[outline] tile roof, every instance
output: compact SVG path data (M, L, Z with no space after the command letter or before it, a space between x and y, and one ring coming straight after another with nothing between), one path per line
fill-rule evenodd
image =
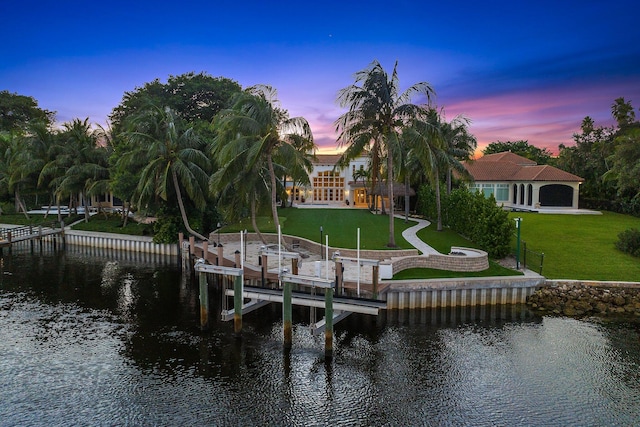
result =
M313 162L314 164L321 165L328 165L333 166L337 163L341 156L341 154L317 154L316 157L317 160Z
M583 182L583 178L577 176L549 165L537 165L535 162L510 152L505 152L487 155L473 161L464 162L465 167L473 177L475 181L550 181Z

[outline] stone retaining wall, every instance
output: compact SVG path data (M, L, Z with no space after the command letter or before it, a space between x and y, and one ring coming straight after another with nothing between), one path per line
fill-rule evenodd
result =
M532 309L542 312L560 315L580 317L587 316L629 316L640 317L640 283L632 282L612 282L568 280L547 280L544 288L538 290L528 298L527 303Z
M393 260L393 275L401 271L412 268L430 268L444 270L464 272L472 272L483 271L489 268L488 255L486 252L480 250L458 247L452 247L450 251L455 252L464 253L465 255L432 254L417 256L406 257Z

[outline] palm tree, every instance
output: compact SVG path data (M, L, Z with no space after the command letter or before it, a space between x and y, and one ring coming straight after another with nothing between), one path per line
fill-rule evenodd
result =
M448 123L442 119L435 109L429 109L426 117L415 118L410 126L406 128L404 136L411 149L410 157L416 158L421 167L426 173L428 178L435 190L436 196L437 222L437 231L442 231L440 184L440 171L444 169L454 169L464 176L468 176L467 171L456 157L461 152L452 147L451 139L456 133L456 129L460 126L457 122Z
M13 132L2 132L0 135L0 186L8 193L14 193L16 206L17 211L22 211L28 220L29 218L26 208L21 198L20 191L23 180L22 166L23 162L25 145L22 140L22 136Z
M218 160L222 167L226 168L224 161L244 161L244 176L249 176L251 184L258 187L252 191L252 201L256 201L264 188L268 188L271 196L271 208L275 228L279 229L280 225L277 211L278 177L284 175L287 164L310 171L312 167L310 159L309 147L315 148L310 127L307 121L301 117L289 118L286 112L277 107L278 103L276 90L268 86L261 85L249 88L244 92L237 94L233 99L231 108L220 112L215 118L215 128L217 132L213 146L214 157L220 157ZM266 176L269 181L265 183ZM214 187L219 186L214 182Z
M341 107L347 107L348 111L335 121L340 146L347 146L340 163L346 163L359 155L369 147L372 154L372 169L375 173L379 161L378 154L386 159L387 179L389 202L389 247L395 247L394 226L394 198L393 191L394 169L394 155L398 154L403 130L413 118L424 114L424 108L411 103L412 96L423 95L428 103L435 92L427 82L416 83L400 94L396 62L390 78L377 60L373 61L368 67L355 74L355 83L339 91L338 102Z
M464 177L470 178L465 168L461 168L460 161L470 160L477 146L477 139L468 131L469 119L460 115L456 116L452 121L447 123L443 111L439 114L441 118L440 123L441 135L444 140L449 160L449 163L446 169L447 174L446 179L447 187L447 194L450 194L452 189L452 171L456 170Z
M98 134L92 129L88 118L82 120L76 119L63 125L64 129L60 135L62 143L61 150L54 161L57 165L57 170L64 170L64 175L58 176L57 187L58 195L68 195L72 200L71 206L77 207L77 203L72 201L77 199L84 208L85 221L89 220L89 195L90 189L95 182L108 177L107 158L106 149L98 144Z
M124 167L142 158L146 160L137 188L138 206L142 206L151 199L158 197L167 202L174 195L179 207L183 223L188 232L204 241L208 239L190 227L183 200L182 189L197 208L204 209L206 204L206 192L210 163L208 158L200 149L202 143L191 127L183 131L175 112L167 107L150 106L131 119L130 128L123 136L131 144L132 150L122 157L120 167Z

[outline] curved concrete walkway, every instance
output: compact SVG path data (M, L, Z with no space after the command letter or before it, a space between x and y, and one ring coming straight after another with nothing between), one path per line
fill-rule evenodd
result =
M402 236L412 245L422 253L422 255L434 254L438 254L439 252L418 238L416 233L420 230L432 224L426 220L415 218L411 218L408 220L413 221L418 223L402 232ZM404 219L404 215L397 215L395 216Z

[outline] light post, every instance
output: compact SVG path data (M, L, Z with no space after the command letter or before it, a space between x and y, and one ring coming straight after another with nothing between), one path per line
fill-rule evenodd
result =
M323 250L323 226L320 226L320 247L321 259L324 259Z
M519 217L514 219L516 221L517 235L516 257L516 269L519 270L520 268L520 253L521 231L521 224L522 218Z

